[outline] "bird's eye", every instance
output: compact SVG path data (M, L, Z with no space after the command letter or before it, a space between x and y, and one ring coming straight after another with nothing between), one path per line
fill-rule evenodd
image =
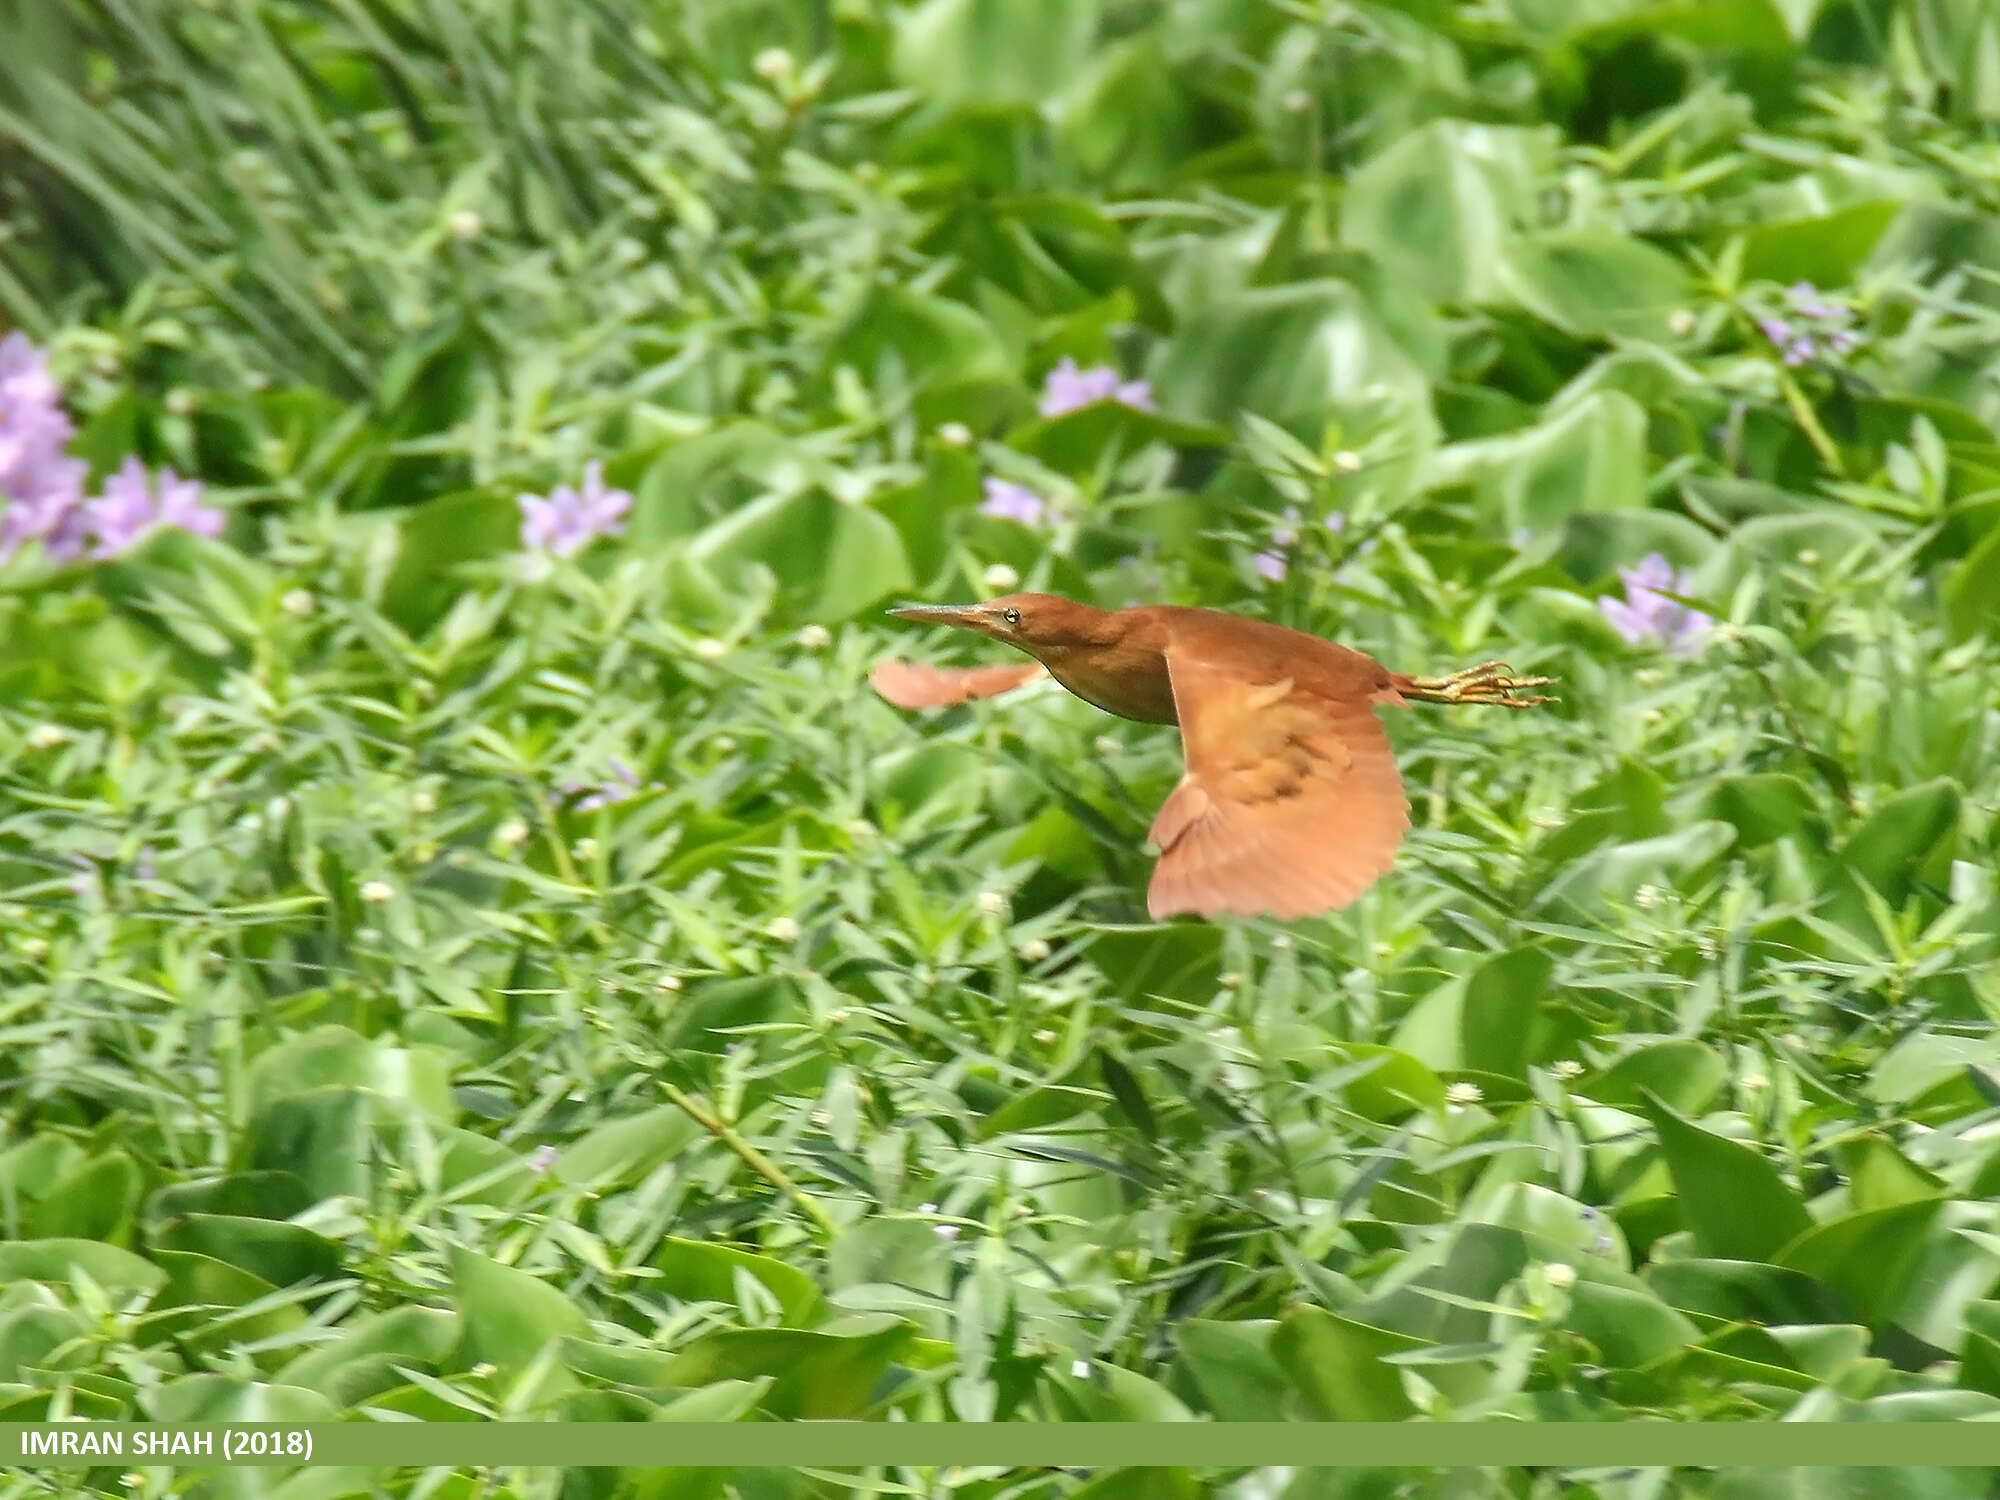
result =
M1019 626L1022 618L1020 610L1016 608L1008 608L1002 612L1002 620L1009 626Z

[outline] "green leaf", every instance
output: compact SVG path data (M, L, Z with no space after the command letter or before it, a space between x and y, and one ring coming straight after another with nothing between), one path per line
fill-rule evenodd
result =
M1428 1347L1425 1341L1349 1320L1315 1307L1301 1306L1284 1313L1272 1338L1271 1353L1300 1394L1314 1419L1336 1421L1402 1421L1415 1413L1395 1366L1383 1363L1383 1356Z
M167 1278L159 1266L118 1247L96 1241L61 1238L0 1242L0 1285L23 1281L67 1283L78 1270L105 1288L152 1290L162 1286Z
M827 1309L816 1283L801 1270L782 1261L726 1246L668 1237L662 1240L648 1262L661 1273L657 1284L673 1295L692 1301L737 1302L736 1277L745 1273L763 1285L778 1303L781 1315L787 1326L808 1326L822 1319Z
M139 1167L123 1152L111 1151L90 1160L59 1178L33 1216L29 1238L119 1240L125 1237L140 1195Z
M1530 311L1570 333L1586 337L1622 337L1661 340L1668 336L1669 314L1687 307L1693 293L1691 278L1676 258L1640 240L1600 230L1572 230L1518 238L1508 247L1499 270L1501 283Z
M846 1335L785 1329L735 1329L705 1335L677 1354L668 1371L674 1385L705 1386L722 1379L749 1380L771 1377L774 1382L764 1402L765 1410L782 1419L849 1419L864 1416L872 1406L874 1390L892 1362L910 1346L914 1331L908 1324L890 1321L866 1331Z
M156 1248L200 1253L250 1272L277 1288L304 1282L332 1281L342 1273L342 1257L338 1245L301 1226L265 1219L202 1214L193 1214L171 1221L154 1234Z
M1239 412L1252 411L1315 444L1328 418L1350 402L1385 399L1409 420L1418 443L1427 443L1434 432L1428 385L1419 371L1384 328L1361 293L1345 282L1317 281L1231 293L1191 310L1154 372L1154 387L1161 409L1187 420L1234 426Z
M1397 139L1350 174L1341 203L1340 238L1368 251L1434 301L1465 303L1492 300L1503 294L1499 276L1515 223L1529 219L1536 183L1550 162L1554 138L1543 131L1437 120Z
M1905 1278L1922 1254L1924 1236L1945 1202L1933 1197L1854 1214L1803 1230L1774 1257L1777 1263L1810 1274L1844 1296L1862 1319L1874 1327L1888 1320L1907 1290Z
M1646 504L1646 412L1628 396L1613 390L1601 390L1577 401L1534 426L1518 433L1452 444L1436 453L1425 479L1431 488L1470 484L1483 521L1502 535L1553 530L1577 512L1635 509Z
M1069 85L1083 67L1098 22L1095 0L926 0L899 16L894 48L894 67L900 80L940 103L958 105L1039 104Z
M1284 1370L1272 1352L1272 1338L1277 1325L1273 1320L1226 1321L1191 1319L1180 1324L1175 1337L1187 1369L1216 1419L1224 1421L1271 1420L1281 1414L1283 1400L1290 1387Z
M1655 1126L1685 1222L1703 1255L1751 1261L1770 1259L1779 1248L1811 1228L1811 1221L1797 1195L1785 1186L1762 1154L1752 1147L1699 1129L1655 1097L1648 1097L1645 1107Z
M750 503L702 531L687 543L687 556L727 583L743 586L752 570L765 569L778 580L789 606L805 618L826 623L838 622L894 596L906 595L915 584L900 535L888 519L864 505L844 503L818 490L796 495L775 495Z
M466 1367L485 1361L506 1368L525 1366L553 1339L587 1336L591 1328L585 1316L561 1291L541 1279L457 1247L450 1254L453 1304L464 1322L459 1361Z
M1601 1358L1613 1368L1636 1368L1693 1343L1700 1333L1689 1319L1647 1292L1580 1279L1572 1289L1570 1306L1564 1325L1596 1346Z
M339 1415L319 1392L292 1386L249 1381L222 1374L195 1374L180 1377L157 1388L145 1402L151 1419L163 1423L284 1423L331 1422Z
M1949 856L1948 844L1957 826L1962 799L1958 786L1948 779L1942 778L1897 793L1877 806L1849 838L1841 853L1844 861L1892 904L1898 904L1909 895L1919 867L1936 858Z
M1728 1064L1706 1045L1690 1040L1672 1040L1639 1047L1573 1085L1576 1093L1607 1104L1642 1108L1648 1092L1685 1115L1705 1107L1728 1074Z
M1525 946L1494 955L1481 963L1468 978L1461 1014L1462 1055L1466 1066L1519 1078L1524 1076L1531 1060L1536 1022L1548 997L1555 963L1541 946Z

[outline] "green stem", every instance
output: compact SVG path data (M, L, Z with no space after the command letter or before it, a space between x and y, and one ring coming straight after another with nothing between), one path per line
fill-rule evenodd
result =
M832 1239L837 1227L822 1207L780 1168L716 1115L704 1108L673 1084L662 1080L659 1086L670 1100L786 1197L791 1199L827 1239Z

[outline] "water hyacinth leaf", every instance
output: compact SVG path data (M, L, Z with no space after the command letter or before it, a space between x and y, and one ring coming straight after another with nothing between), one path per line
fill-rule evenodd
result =
M1196 140L1186 94L1157 34L1145 33L1097 51L1064 99L1057 125L1058 139L1086 172L1125 191L1164 184L1173 166L1194 148Z
M1517 1078L1524 1077L1527 1064L1535 1060L1536 1022L1546 1001L1554 971L1554 961L1540 945L1513 949L1485 960L1468 978L1461 1013L1461 1044L1466 1065Z
M1735 829L1729 824L1707 819L1691 824L1680 831L1655 838L1600 847L1562 873L1545 888L1541 901L1551 906L1561 905L1583 912L1601 910L1609 902L1632 903L1643 885L1667 889L1687 888L1735 846Z
M305 1210L311 1203L303 1183L295 1174L275 1171L234 1173L164 1185L147 1198L142 1216L148 1224L190 1214L206 1214L287 1219Z
M0 1283L35 1281L64 1284L78 1271L105 1288L153 1291L168 1279L160 1267L130 1251L94 1239L21 1239L0 1244Z
M886 518L865 506L844 503L821 491L791 496L773 495L741 507L734 514L706 528L687 543L688 555L726 583L741 580L750 570L765 569L778 579L789 604L804 618L826 623L840 621L893 596L909 593L915 582L898 532Z
M628 1117L606 1121L561 1150L552 1169L565 1183L602 1191L620 1183L639 1180L663 1164L674 1160L702 1137L701 1127L678 1106L665 1105Z
M1641 1108L1649 1093L1686 1116L1706 1107L1728 1074L1728 1064L1712 1048L1690 1039L1653 1043L1628 1052L1594 1074L1587 1075L1574 1085L1574 1092L1602 1103Z
M58 1239L69 1238L124 1242L142 1190L139 1166L124 1152L110 1151L86 1161L60 1177L29 1219L29 1239Z
M907 1324L877 1317L872 1328L841 1334L784 1329L735 1329L706 1334L677 1354L669 1370L673 1384L694 1387L725 1380L774 1379L762 1409L783 1420L860 1418L872 1407L875 1390L894 1362L910 1349L915 1331Z
M2000 526L1996 526L1973 548L1946 584L1948 614L1954 638L1961 643L1993 630L2000 621Z
M1686 1313L1730 1322L1772 1325L1842 1323L1852 1319L1853 1311L1839 1294L1803 1271L1761 1262L1693 1257L1658 1262L1646 1268L1644 1278L1664 1301Z
M987 322L970 308L952 300L890 285L876 285L862 297L824 353L826 378L842 367L853 369L880 397L979 380L1012 378L1013 372L1005 353Z
M464 1368L483 1362L510 1368L525 1367L554 1340L588 1335L589 1320L557 1287L532 1274L459 1248L450 1255L454 1307L462 1319L462 1338L456 1358Z
M1769 1260L1780 1248L1812 1228L1811 1221L1797 1194L1784 1184L1761 1152L1749 1145L1701 1130L1653 1096L1647 1104L1686 1224L1702 1254L1724 1259Z
M1184 1403L1160 1383L1108 1363L1090 1364L1086 1374L1060 1368L1048 1370L1043 1379L1058 1393L1056 1405L1064 1420L1095 1422L1183 1422L1196 1420Z
M941 1298L948 1292L951 1269L948 1258L940 1253L940 1239L934 1227L914 1220L877 1217L840 1228L827 1252L827 1279L836 1292L859 1286L878 1285L902 1287Z
M1284 1314L1271 1341L1271 1353L1314 1419L1337 1421L1394 1421L1406 1419L1414 1410L1395 1367L1383 1362L1383 1356L1426 1347L1425 1341L1343 1318L1315 1307L1297 1307Z
M342 1369L371 1360L433 1368L445 1360L460 1339L459 1315L439 1309L403 1306L373 1314L348 1326L339 1337L301 1353L277 1371L282 1383L312 1389L326 1389ZM390 1380L401 1380L390 1371Z
M1530 217L1534 185L1550 160L1553 138L1541 131L1438 120L1399 139L1350 173L1341 207L1340 238L1395 266L1434 302L1469 303L1493 300L1503 295L1499 274L1515 224Z
M44 1305L25 1305L0 1313L0 1380L14 1382L45 1363L53 1352L73 1340L89 1337L89 1329L78 1316L64 1308Z
M1747 850L1765 847L1781 838L1794 837L1823 825L1824 818L1817 793L1798 778L1784 773L1764 772L1718 778L1710 784L1701 801L1698 815L1732 824L1737 831L1739 847Z
M1690 277L1677 259L1645 242L1602 231L1586 230L1516 237L1508 247L1499 272L1502 284L1529 310L1566 331L1585 337L1623 337L1657 339L1666 334L1671 314L1686 307L1693 291Z
M498 558L520 549L521 513L516 500L480 490L438 496L404 513L398 521L395 560L382 585L379 600L381 610L405 630L420 634L442 617L465 586L465 567Z
M1334 280L1235 292L1194 310L1177 330L1155 370L1152 388L1162 412L1181 420L1232 427L1241 411L1252 410L1308 441L1317 437L1330 410L1344 400L1374 393L1385 397L1407 416L1419 444L1434 431L1427 386L1414 364L1382 327L1364 297L1353 286Z
M1280 1415L1291 1383L1270 1348L1277 1323L1267 1318L1240 1322L1192 1319L1180 1325L1176 1337L1183 1362L1214 1416L1221 1421L1271 1420Z
M808 1327L822 1319L827 1308L815 1282L806 1274L785 1262L731 1247L667 1237L654 1252L649 1262L660 1274L658 1284L669 1293L688 1301L735 1302L735 1275L745 1272L765 1287L778 1302L781 1317L787 1326Z
M1573 1288L1565 1326L1594 1345L1599 1358L1614 1368L1635 1368L1661 1358L1694 1342L1700 1333L1691 1320L1647 1292L1580 1279Z
M334 1420L338 1413L320 1393L294 1386L244 1380L221 1374L191 1374L159 1386L146 1402L150 1419L161 1423L322 1422Z
M1646 422L1644 411L1630 398L1616 391L1599 391L1523 432L1449 445L1433 457L1426 481L1433 487L1470 485L1483 522L1501 535L1552 530L1579 512L1637 509L1645 502Z
M330 1024L290 1038L258 1056L247 1077L252 1108L328 1086L365 1088L390 1100L407 1100L438 1121L449 1121L455 1113L446 1069L438 1055L424 1048L401 1048L363 1037L345 1027Z
M1062 91L1082 71L1097 22L1097 5L1091 0L1073 4L1063 0L926 0L900 16L893 53L896 74L904 84L945 105L1039 104Z
M1944 1199L1934 1197L1907 1201L1891 1207L1859 1212L1803 1230L1774 1257L1778 1264L1807 1273L1842 1295L1864 1321L1873 1326L1886 1321L1896 1310L1907 1290L1905 1277L1922 1255L1926 1233L1944 1205Z
M1350 1107L1371 1120L1392 1124L1417 1110L1432 1110L1442 1107L1446 1088L1434 1070L1407 1052L1379 1045L1346 1043L1334 1045L1335 1055L1346 1060L1344 1092Z
M276 1287L334 1280L341 1274L341 1257L337 1245L303 1226L266 1219L192 1213L162 1226L151 1238L154 1248L199 1253L250 1272Z
M1841 1151L1842 1164L1849 1181L1849 1196L1858 1212L1871 1212L1947 1195L1948 1189L1938 1176L1910 1161L1886 1137L1869 1134L1846 1144Z
M1846 864L1893 904L1906 898L1923 869L1941 859L1949 859L1963 798L1956 784L1943 778L1901 792L1882 802L1850 836L1841 854Z

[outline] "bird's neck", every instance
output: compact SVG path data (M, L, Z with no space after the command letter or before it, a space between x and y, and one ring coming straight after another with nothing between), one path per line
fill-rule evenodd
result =
M1124 621L1112 612L1097 612L1098 618L1063 641L1035 643L1031 651L1066 689L1107 712L1139 722L1177 723L1171 682L1165 659L1165 639L1161 632L1145 628L1145 622Z

